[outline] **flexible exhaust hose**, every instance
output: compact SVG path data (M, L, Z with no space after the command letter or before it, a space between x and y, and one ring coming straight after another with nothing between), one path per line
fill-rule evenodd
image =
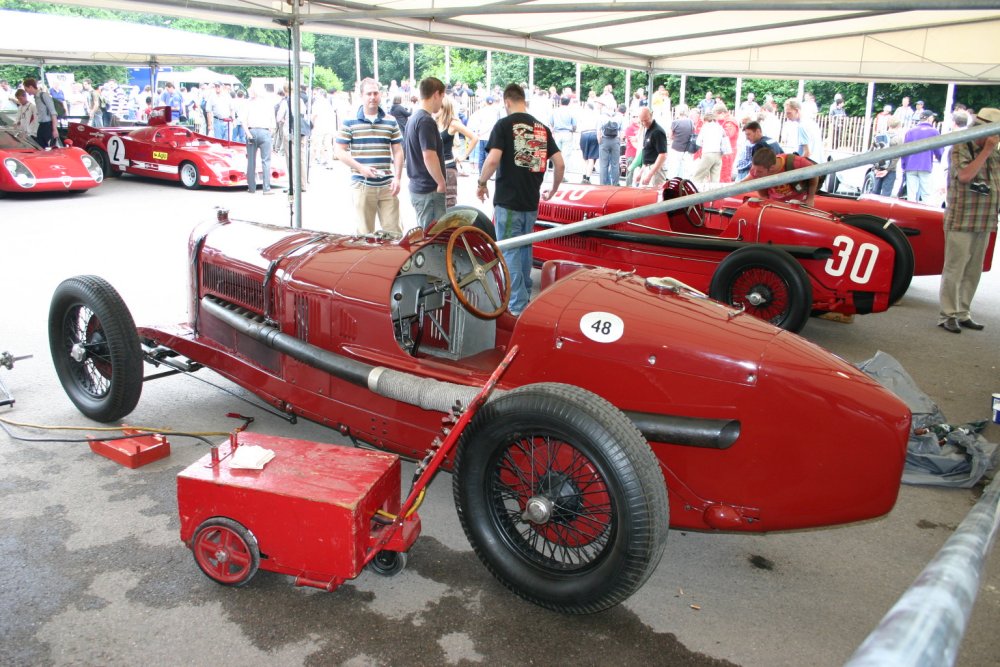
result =
M458 402L467 407L479 391L478 387L461 385L425 378L379 366L375 366L354 360L315 346L282 332L258 315L241 307L226 304L207 296L200 301L203 311L225 323L237 331L301 362L368 390L380 396L429 410L447 412ZM735 420L713 420L644 413L626 413L647 440L716 449L726 449L739 438L739 422ZM505 391L498 389L491 394L490 400L504 395Z

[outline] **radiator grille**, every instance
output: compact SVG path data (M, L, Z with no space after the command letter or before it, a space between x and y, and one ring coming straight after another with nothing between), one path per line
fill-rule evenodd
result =
M261 281L255 277L231 269L208 264L202 264L202 286L207 291L226 300L259 313L263 313L264 309L263 286Z
M310 300L305 296L300 294L296 294L294 299L295 315L295 336L301 340L308 342L308 337L310 317Z
M551 203L545 202L540 204L539 209L538 219L547 221L568 223L577 222L583 220L586 212L580 208L571 208L564 205L555 205Z

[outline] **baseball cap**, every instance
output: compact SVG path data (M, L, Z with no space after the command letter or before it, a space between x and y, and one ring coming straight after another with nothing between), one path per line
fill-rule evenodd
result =
M934 111L924 109L919 115L919 120L923 120L934 118L936 115Z
M492 96L488 96L487 98L486 96L486 102L489 104L495 103L496 99Z

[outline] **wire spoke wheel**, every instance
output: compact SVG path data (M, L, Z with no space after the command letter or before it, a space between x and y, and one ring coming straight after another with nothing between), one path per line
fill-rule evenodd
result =
M790 331L797 332L803 328L811 312L813 299L810 279L802 265L786 251L762 245L752 245L741 248L726 256L720 263L711 280L708 296L716 300L745 310L748 314Z
M641 586L660 562L669 523L666 487L656 457L630 420L607 401L579 387L557 384L536 384L518 388L486 404L463 433L456 456L453 484L456 506L463 528L478 557L501 583L523 598L547 608L568 613L589 613L607 609L625 600Z
M120 295L104 280L95 276L79 276L65 281L54 292L49 313L49 333L50 351L58 377L69 398L83 414L97 421L110 422L125 416L135 408L141 393L143 373L142 352L134 322Z

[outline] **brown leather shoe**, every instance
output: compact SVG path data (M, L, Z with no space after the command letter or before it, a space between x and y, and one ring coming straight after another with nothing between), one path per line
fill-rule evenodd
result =
M976 322L970 318L963 320L959 320L958 324L960 327L979 331L984 329L985 325Z
M953 333L961 333L961 329L958 322L956 318L948 318L937 326L943 327L947 331Z

